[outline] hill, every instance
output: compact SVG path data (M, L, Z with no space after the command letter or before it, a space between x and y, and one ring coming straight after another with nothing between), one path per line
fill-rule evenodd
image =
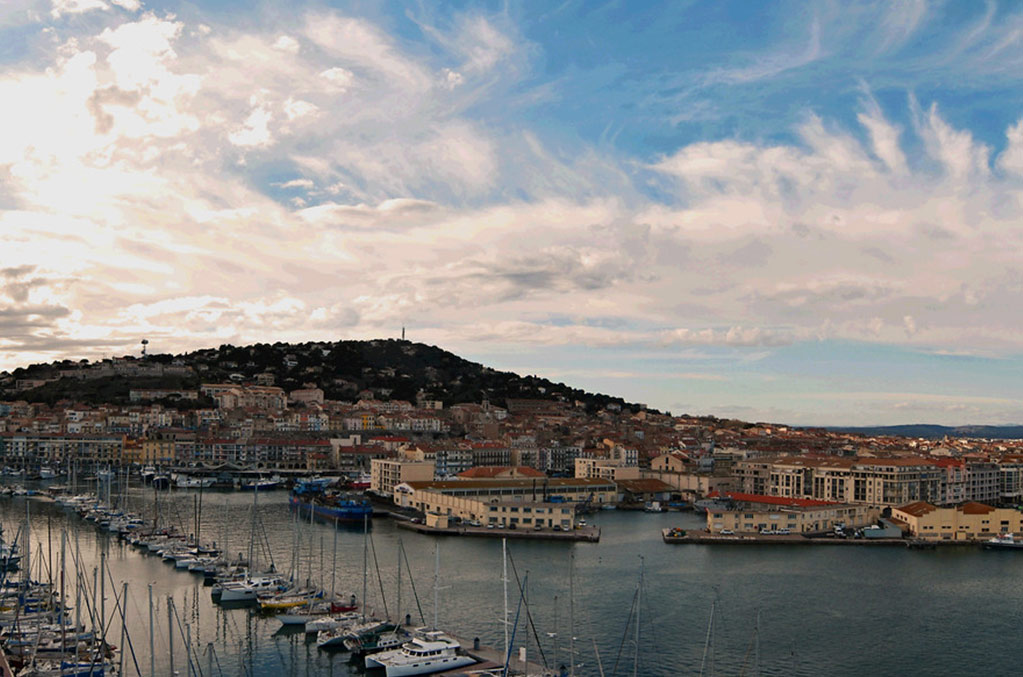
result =
M539 399L582 403L590 412L616 404L624 410L638 411L641 406L613 396L591 393L535 376L525 376L497 370L467 360L435 346L394 339L385 340L258 344L247 346L225 345L178 355L156 354L142 358L126 357L94 363L68 360L16 369L0 382L0 399L18 399L51 404L64 399L93 404L128 404L131 389L197 389L201 383L254 380L258 377L290 391L305 387L321 387L327 399L352 400L367 390L377 399L415 401L417 396L443 401L445 406L486 400L503 407L510 398ZM204 406L210 403L201 401L191 404L176 402L175 406ZM26 389L33 381L46 382Z

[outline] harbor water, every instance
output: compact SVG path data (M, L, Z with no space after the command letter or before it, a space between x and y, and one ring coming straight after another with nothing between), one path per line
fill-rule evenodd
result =
M933 675L1016 674L1023 652L1013 635L1023 611L1023 553L991 552L965 547L916 552L899 548L670 546L661 541L662 527L699 527L704 520L695 514L602 511L586 518L601 528L600 543L509 540L509 605L516 650L524 645L531 662L568 666L573 616L576 675L631 674L650 675L853 675L876 674ZM170 674L168 598L173 599L174 670L189 675L183 637L190 637L193 675L354 675L364 673L344 652L322 652L301 632L284 631L275 617L213 604L201 578L148 555L43 498L0 497L0 516L6 537L11 540L30 509L33 560L58 571L62 529L68 529L68 551L79 550L86 584L103 557L109 567L105 606L109 618L124 581L129 585L125 674L150 674L150 584L152 588L156 675ZM436 616L441 629L497 647L504 647L501 539L434 537L397 529L389 519L373 519L368 540L361 529L299 520L287 505L287 492L275 491L258 495L256 558L324 588L362 596L365 570L369 606L394 617L411 615L414 623L434 623L434 573L439 569ZM247 556L253 531L253 494L207 491L202 496L201 538ZM193 533L198 492L177 490L159 492L161 521ZM154 490L130 489L129 509L154 515ZM403 566L400 608L398 604L399 541L403 547L412 576ZM120 644L120 618L107 634L112 643ZM525 602L520 612L517 579L524 582ZM338 541L333 584L334 535Z

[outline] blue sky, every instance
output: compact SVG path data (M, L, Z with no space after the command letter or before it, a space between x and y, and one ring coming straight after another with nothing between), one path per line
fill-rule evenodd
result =
M488 3L163 2L140 0L12 0L0 8L0 88L2 137L0 149L0 369L64 357L94 357L135 351L142 336L157 350L176 351L223 343L396 336L405 325L409 336L493 365L611 392L667 410L804 424L1019 423L1023 342L1020 208L1023 197L1023 9L1013 3L638 2Z

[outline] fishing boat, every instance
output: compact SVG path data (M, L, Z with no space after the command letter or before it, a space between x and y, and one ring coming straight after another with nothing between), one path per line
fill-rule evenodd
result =
M368 517L372 517L373 511L372 504L365 498L356 494L348 493L329 493L319 484L299 483L293 490L289 500L289 505L293 508L299 510L300 514L307 514L311 511L314 516L324 520L351 523L361 523Z
M214 484L215 478L210 478L194 477L181 474L176 475L176 486L180 489L196 489L209 488Z
M251 480L245 480L241 482L241 489L249 491L265 491L275 489L281 485L283 481L280 475L275 474L269 478L259 478Z
M354 490L362 490L369 489L371 485L371 475L363 473L350 481L349 487Z

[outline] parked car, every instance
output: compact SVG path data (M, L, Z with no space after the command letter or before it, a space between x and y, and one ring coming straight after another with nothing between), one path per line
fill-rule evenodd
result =
M560 524L556 524L553 526L553 530L556 531L562 531L562 528Z
M734 531L729 529L722 529L719 533L722 535L734 535Z
M534 526L534 530L536 531L540 531L543 529L543 525L539 523L536 523Z
M781 528L774 532L778 535L788 535L792 532L787 528Z
M773 529L763 528L759 531L760 535L773 535L776 533Z

